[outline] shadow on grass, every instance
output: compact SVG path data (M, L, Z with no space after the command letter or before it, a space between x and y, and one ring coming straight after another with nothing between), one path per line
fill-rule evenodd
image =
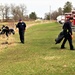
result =
M9 43L8 42L3 42L0 44L4 45Z
M20 42L2 42L1 45L11 45L11 44L22 43Z
M60 50L60 47L51 47L51 49L56 50Z
M24 44L26 43L16 42L2 42L1 45L7 45L18 44Z

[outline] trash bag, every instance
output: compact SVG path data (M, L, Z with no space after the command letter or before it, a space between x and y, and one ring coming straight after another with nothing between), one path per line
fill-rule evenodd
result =
M64 38L64 34L63 31L61 31L58 36L55 40L55 44L56 44L60 43L63 39Z

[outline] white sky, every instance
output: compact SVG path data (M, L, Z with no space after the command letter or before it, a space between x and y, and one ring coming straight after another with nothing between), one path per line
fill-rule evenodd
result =
M50 5L51 7L51 11L56 10L60 7L63 8L64 5L67 1L72 2L73 7L75 7L75 0L0 0L0 3L3 4L12 4L10 3L17 5L21 4L25 4L27 8L27 14L30 14L32 12L36 12L37 16L40 17L44 17L44 15L45 13L50 11Z

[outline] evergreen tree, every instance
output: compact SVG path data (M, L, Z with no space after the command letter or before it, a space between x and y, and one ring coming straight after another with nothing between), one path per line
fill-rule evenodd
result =
M72 8L72 3L68 1L67 1L64 6L63 11L65 13L71 12Z

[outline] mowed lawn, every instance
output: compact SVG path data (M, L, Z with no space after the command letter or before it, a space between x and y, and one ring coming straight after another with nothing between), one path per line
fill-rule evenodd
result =
M25 40L25 44L23 44L19 43L19 37L17 33L15 35L15 37L14 35L16 45L15 46L11 46L7 47L1 52L0 53L0 75L75 75L75 51L73 51L69 50L69 45L67 41L66 45L66 49L64 50L62 50L60 49L61 43L56 45L55 43L55 39L58 35L62 29L62 25L61 25L57 23L50 23L46 24L39 24L35 26L33 26L27 29L26 31L25 38L26 38ZM75 38L74 36L73 41L74 47L75 45Z

